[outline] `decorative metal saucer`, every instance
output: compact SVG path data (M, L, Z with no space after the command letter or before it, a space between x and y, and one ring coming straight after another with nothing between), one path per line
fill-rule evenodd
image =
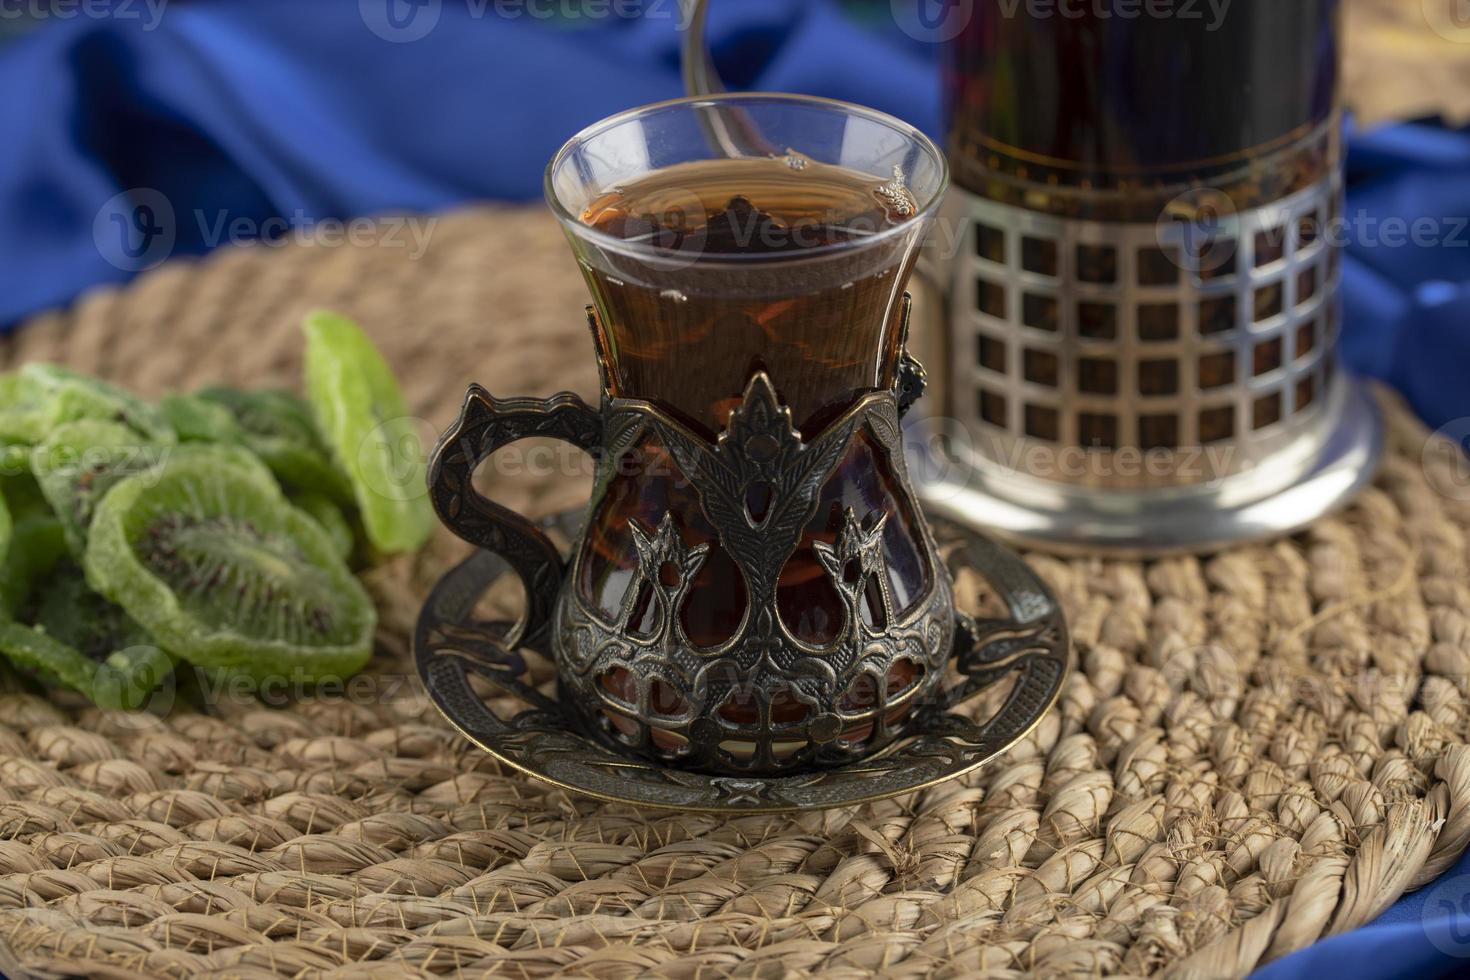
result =
M960 611L948 687L914 713L906 736L871 756L842 766L768 778L720 776L661 765L584 732L555 697L555 668L534 652L508 648L500 641L512 624L476 618L476 604L510 568L499 558L482 550L449 572L432 591L420 615L413 642L416 666L430 697L446 719L468 739L506 765L559 787L606 801L649 807L737 814L811 810L853 805L913 792L972 771L996 758L1032 730L1056 701L1068 668L1068 632L1058 601L1037 575L1015 554L982 535L949 522L936 521L934 530L955 582ZM561 514L547 524L566 529L576 518ZM489 684L485 694L470 684L475 674Z

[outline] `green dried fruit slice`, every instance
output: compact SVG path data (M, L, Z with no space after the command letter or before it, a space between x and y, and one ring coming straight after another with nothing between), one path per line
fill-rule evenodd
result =
M0 494L0 565L3 565L3 560L10 550L14 529L13 518L9 508L4 499L3 494Z
M35 583L52 569L67 552L65 537L60 521L48 511L41 510L24 513L16 509L10 547L0 568L0 619L14 618L34 591Z
M38 386L24 380L18 372L0 376L0 438L7 442L30 445L41 440L50 426L49 415L50 400Z
M38 629L14 622L0 622L0 654L16 666L34 671L44 677L81 692L101 707L131 709L143 706L149 694L173 671L173 661L158 647L146 643L113 652L101 661L90 659L74 648Z
M337 547L314 521L290 505L278 489L251 478L226 456L203 450L171 459L157 469L121 481L108 493L94 515L84 564L89 584L128 613L169 651L200 666L231 669L252 677L308 681L348 675L361 667L370 656L376 618L371 599L338 557Z
M32 453L31 468L46 500L61 522L69 547L79 557L84 551L87 530L96 506L111 487L124 478L151 468L159 463L170 446L145 442L133 429L119 423L88 419L61 424Z
M18 520L26 514L34 512L50 513L50 505L45 499L31 468L34 445L5 444L0 446L0 492L4 497L14 519Z
M33 607L25 619L54 639L73 648L93 661L102 662L119 650L153 644L150 635L120 608L91 589L87 584L81 567L71 560L62 560L39 581L33 590Z
M330 449L315 423L310 406L292 393L276 390L243 391L225 387L214 387L200 391L196 396L205 403L222 408L230 414L241 442L259 456L283 484L302 491L319 493L344 503L352 502L353 492L347 475L334 463Z
M426 491L424 452L415 420L409 414L405 399L388 364L357 325L344 317L319 311L308 316L304 325L307 344L305 358L308 396L322 430L352 482L358 507L369 541L384 553L414 551L427 542L436 522Z
M223 405L195 395L173 393L165 396L159 406L164 416L181 441L228 444L243 443L243 433L230 409Z
M45 647L53 653L49 673L92 698L103 707L137 708L174 666L172 658L159 648L150 635L121 609L87 587L82 569L70 560L60 561L35 584L26 621L52 644L30 638L32 648ZM62 657L57 668L58 644L76 656Z
M147 442L126 425L92 419L60 424L32 453L31 468L48 503L62 522L70 549L79 557L84 553L87 534L95 509L111 488L123 479L153 469L168 457L208 451L252 474L253 478L273 483L271 474L247 449L231 446L170 445Z
M303 493L291 496L291 502L319 524L336 546L340 557L349 562L356 548L356 535L350 521L337 504L322 494Z
M116 385L53 364L28 364L17 373L0 380L0 438L31 444L41 442L53 428L65 422L83 419L100 419L124 424L151 441L166 443L176 441L173 430L159 409Z

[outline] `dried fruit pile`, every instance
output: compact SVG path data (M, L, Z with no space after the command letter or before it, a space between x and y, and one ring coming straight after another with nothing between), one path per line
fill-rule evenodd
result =
M0 380L0 655L32 678L78 690L103 707L138 707L181 661L226 676L305 683L350 675L369 659L376 621L373 604L351 570L390 554L418 549L432 532L433 515L423 490L423 452L392 371L356 325L334 314L315 313L305 320L307 401L285 391L212 388L151 404L116 386L53 365L31 364Z

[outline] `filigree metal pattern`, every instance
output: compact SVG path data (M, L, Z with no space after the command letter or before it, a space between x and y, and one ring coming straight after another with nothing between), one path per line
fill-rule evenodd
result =
M431 699L450 722L469 739L507 765L563 788L606 800L642 806L727 813L807 810L858 804L910 792L958 776L992 760L1029 731L1056 700L1068 667L1068 629L1055 599L1046 586L1014 553L971 531L939 521L935 529L953 571L971 567L987 580L1008 611L1003 618L976 620L960 613L952 663L959 680L920 706L902 737L872 756L828 768L776 776L713 775L635 757L581 731L563 703L544 696L530 680L527 658L504 642L508 625L476 621L473 611L478 600L510 566L495 555L480 551L448 574L432 592L421 615L413 641L417 667ZM972 717L978 704L1011 677L1015 683L988 717ZM485 678L503 697L485 699L470 685L472 673ZM962 609L974 601L962 596Z
M946 571L936 563L926 571L927 588L900 617L890 595L882 535L889 514L846 511L835 543L816 542L815 551L845 609L843 628L829 643L811 643L795 637L777 613L777 581L818 507L823 486L860 436L869 436L898 472L898 492L905 492L896 395L879 391L861 399L808 444L802 441L767 375L758 372L714 445L647 402L615 399L606 407L607 429L620 446L652 433L669 450L697 492L703 512L718 531L719 543L741 571L748 597L744 621L732 637L713 649L700 649L684 634L678 614L708 547L686 548L667 513L657 528L632 527L639 565L617 616L607 618L570 587L561 594L553 636L564 698L585 727L635 750L705 770L735 774L769 773L845 762L880 748L897 734L905 707L925 699L939 681L953 640L953 602ZM630 622L641 584L650 598L652 628L637 633ZM870 625L860 613L864 592L872 588L880 595L883 613ZM910 661L912 683L892 691L887 678L899 660ZM756 484L769 488L767 508L757 515L749 510L746 491ZM626 698L598 681L614 670L637 692ZM927 529L918 517L926 556L936 554ZM617 453L606 454L603 467L616 465ZM605 713L625 722L620 730Z
M1048 471L1048 480L1094 486L1138 488L1198 484L1241 472L1301 464L1289 451L1327 438L1333 391L1345 382L1334 370L1341 320L1339 250L1323 232L1341 212L1341 179L1336 173L1287 197L1218 215L1217 223L1202 229L1203 220L1118 222L1063 218L959 191L948 205L964 225L966 246L951 270L949 385L944 411L974 434L974 451L990 466L1007 468L1062 446L1086 451L1097 465ZM1159 464L1143 469L1116 462L1138 452L1153 453ZM1207 467L1187 462L1200 446L1214 446L1216 462ZM1039 270L1031 255L1055 255L1055 264ZM1083 270L1083 249L1103 266Z
M498 400L474 385L459 419L437 447L430 465L431 500L446 525L483 551L499 556L526 586L526 613L519 623L491 629L443 622L422 639L421 650L444 654L424 661L425 677L473 669L535 708L524 725L552 718L563 741L568 723L619 754L636 753L695 772L736 780L838 768L874 758L906 733L915 712L933 708L957 630L952 588L929 526L916 503L905 466L899 417L923 392L923 368L898 346L890 387L860 397L809 440L804 439L765 372L755 372L720 436L713 442L652 401L614 396L604 338L589 312L602 373L603 397L598 411L567 392L544 400ZM591 512L598 534L622 534L614 545L590 537L569 566L541 528L478 494L472 482L476 467L505 445L531 435L560 438L599 459ZM627 455L642 461L648 444L662 447L688 484L662 514L601 512ZM701 603L732 589L718 613L702 612L690 622L731 632L690 638L683 615L701 568L717 557L723 570L697 593ZM520 682L522 648L554 657L560 688L554 700ZM456 702L452 714L463 717L468 704ZM800 588L782 585L788 571Z

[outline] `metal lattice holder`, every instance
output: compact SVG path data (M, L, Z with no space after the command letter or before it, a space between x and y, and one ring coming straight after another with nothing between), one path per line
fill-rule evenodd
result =
M1049 547L1143 553L1207 549L1229 542L1295 530L1342 503L1370 479L1383 443L1378 413L1362 383L1335 368L1341 309L1338 291L1340 250L1329 240L1340 211L1340 183L1335 176L1274 202L1213 217L1204 248L1196 223L1087 221L1059 217L953 190L949 217L963 226L962 249L950 265L945 411L956 423L945 440L943 464L921 467L920 494L931 513Z

